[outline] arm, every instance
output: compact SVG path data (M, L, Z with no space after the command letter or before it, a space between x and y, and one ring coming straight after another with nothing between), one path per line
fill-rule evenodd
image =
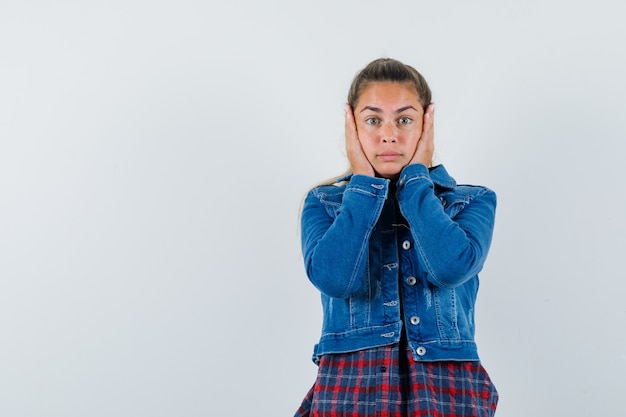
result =
M446 213L439 199L434 192L434 187L426 167L420 163L405 167L400 177L398 192L398 199L401 211L408 222L415 242L414 246L431 282L438 286L453 287L460 285L478 273L482 269L491 242L495 218L496 196L494 192L485 188L471 199L453 219Z
M312 190L307 196L304 203L301 220L302 226L302 247L307 274L312 283L324 294L337 298L346 298L359 288L367 257L369 238L381 212L388 192L388 180L361 175L354 175L343 193L343 199L337 211L337 215L333 218L320 198L319 189Z
M345 104L345 121L346 151L353 174L342 196L341 204L333 217L327 210L326 204L322 202L319 188L312 190L305 200L302 213L302 246L307 274L312 283L324 294L337 298L347 298L360 287L362 275L366 264L369 239L387 197L389 180L374 177L374 170L364 154L359 140L351 107ZM338 194L339 190L331 190Z
M414 242L414 247L430 281L437 286L450 287L460 285L475 275L481 270L487 255L492 236L495 216L496 196L492 191L484 189L471 200L453 219L445 212L439 199L434 192L434 187L426 167L430 166L434 150L434 104L430 103L426 110L423 121L423 130L410 165L404 168L400 175L398 191L398 199L401 211L409 223Z

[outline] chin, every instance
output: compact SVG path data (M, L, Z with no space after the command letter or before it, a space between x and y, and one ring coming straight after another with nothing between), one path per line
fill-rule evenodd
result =
M404 166L400 167L396 166L395 167L387 166L386 169L376 170L375 169L377 176L384 178L391 179L396 179L399 177L400 173L404 167Z

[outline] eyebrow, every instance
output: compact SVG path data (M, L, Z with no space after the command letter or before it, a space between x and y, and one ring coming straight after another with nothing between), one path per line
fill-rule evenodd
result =
M379 113L383 111L379 108L371 106L366 106L359 112L361 113L364 111L368 110ZM407 110L412 109L416 111L417 111L417 109L411 105L410 105L399 108L395 112L396 114L401 113Z

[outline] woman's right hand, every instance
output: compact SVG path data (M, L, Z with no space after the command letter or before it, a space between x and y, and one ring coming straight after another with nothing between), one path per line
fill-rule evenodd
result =
M345 104L345 131L346 149L347 155L353 174L357 175L358 174L362 175L375 176L374 170L371 164L367 158L364 152L359 139L354 118L353 110L349 104Z

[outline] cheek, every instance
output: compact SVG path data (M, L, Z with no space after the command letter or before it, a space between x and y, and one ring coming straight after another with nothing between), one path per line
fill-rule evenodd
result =
M357 127L357 133L359 137L360 138L364 138L368 136L372 136L375 132L375 127L362 123L364 124L357 124L356 129Z
M366 139L361 139L361 144L364 154L369 158L373 157L371 156L376 153L376 148L372 140L365 138Z
M364 151L371 148L374 141L374 135L366 128L361 128L357 127L357 131L358 137Z
M419 137L421 134L423 126L423 120L420 119L420 120L412 124L410 128L412 133L417 135Z
M407 142L411 144L412 146L416 146L416 145L419 140L421 136L422 131L421 124L417 125L413 125L409 128L404 131L404 137L406 138Z

